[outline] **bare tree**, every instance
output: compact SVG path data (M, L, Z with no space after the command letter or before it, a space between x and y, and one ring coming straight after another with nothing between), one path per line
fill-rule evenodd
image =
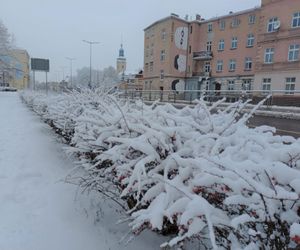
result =
M13 35L9 34L8 30L1 20L0 21L0 86L3 85L7 85L7 79L11 77L12 71L11 65L10 64L10 60L11 56L10 54L10 50L12 47L13 42L12 44Z

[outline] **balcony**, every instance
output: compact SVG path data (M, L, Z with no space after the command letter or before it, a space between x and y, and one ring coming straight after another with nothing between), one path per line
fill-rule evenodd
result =
M198 71L194 71L193 73L192 71L192 76L195 77L195 76L198 77L211 77L211 72L206 72L200 71L202 72Z
M196 60L200 60L198 61L205 60L211 60L213 57L213 55L211 51L200 51L198 52L194 52L193 55L193 59Z

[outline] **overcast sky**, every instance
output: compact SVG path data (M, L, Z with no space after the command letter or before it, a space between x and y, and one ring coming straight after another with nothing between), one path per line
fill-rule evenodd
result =
M89 65L89 45L82 42L83 39L101 42L93 47L93 68L103 68L110 65L114 66L117 58L122 36L127 62L127 69L133 71L143 66L143 29L155 21L172 13L176 13L183 17L187 14L193 18L198 12L203 18L208 18L226 14L230 11L238 11L261 5L259 0L146 0L25 0L0 0L0 17L10 32L14 34L16 39L16 45L27 50L31 57L50 58L50 80L55 80L62 77L62 70L64 66L67 76L69 71L69 63L64 57L75 57L74 66L74 71L78 68Z

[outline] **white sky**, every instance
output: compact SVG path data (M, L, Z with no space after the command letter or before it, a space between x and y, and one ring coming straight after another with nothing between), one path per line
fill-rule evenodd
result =
M50 80L55 80L62 77L62 67L65 67L66 76L69 71L69 62L64 57L75 57L77 61L73 63L74 71L78 68L89 65L89 45L82 42L83 39L102 42L94 46L93 53L93 68L103 68L110 65L114 66L120 45L122 36L127 60L127 69L132 71L143 67L143 29L158 19L165 17L172 13L176 13L183 17L187 14L194 18L198 12L202 17L208 18L226 14L230 11L236 11L251 8L260 5L261 0L187 0L181 1L175 0L54 0L0 0L0 17L10 32L15 35L17 47L26 48L31 57L50 58Z

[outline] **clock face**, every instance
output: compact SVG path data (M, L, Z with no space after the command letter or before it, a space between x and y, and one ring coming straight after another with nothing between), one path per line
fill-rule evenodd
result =
M188 28L186 27L178 27L175 32L174 41L175 39L175 44L178 49L187 50L188 40Z

